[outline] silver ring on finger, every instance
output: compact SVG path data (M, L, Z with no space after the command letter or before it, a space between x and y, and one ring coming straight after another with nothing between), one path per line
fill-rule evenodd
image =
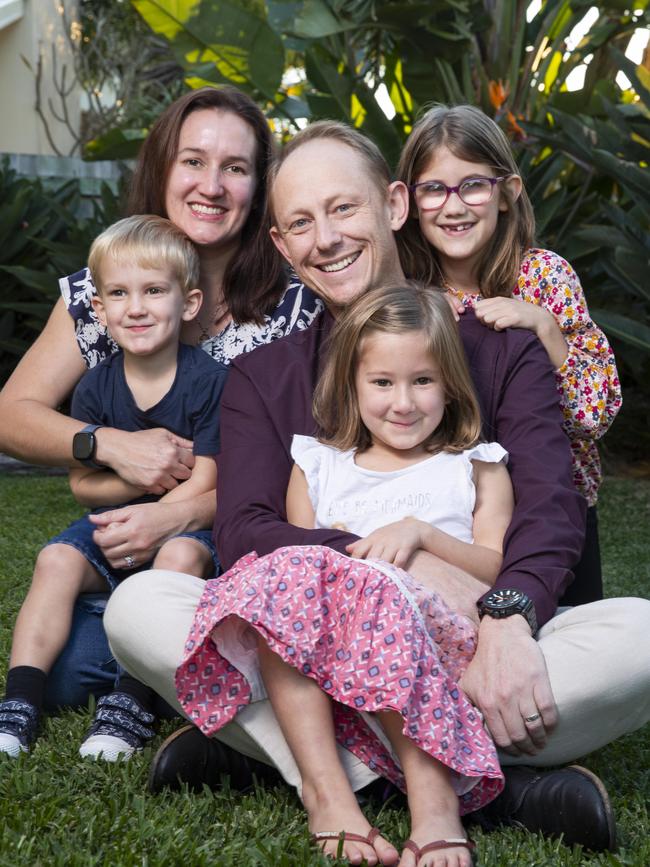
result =
M537 712L529 716L525 717L524 716L524 720L525 724L530 724L534 723L541 718L541 713Z
M135 564L135 560L133 556L128 554L123 556L123 558L126 564L127 568L131 569L134 568Z

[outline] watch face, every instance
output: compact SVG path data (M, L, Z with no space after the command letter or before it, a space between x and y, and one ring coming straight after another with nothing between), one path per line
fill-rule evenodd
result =
M511 589L495 590L487 597L486 602L491 607L495 609L504 609L509 608L518 603L523 599L523 593L517 590Z
M93 457L95 449L95 435L91 432L82 432L75 433L73 440L73 457L80 461L87 460Z

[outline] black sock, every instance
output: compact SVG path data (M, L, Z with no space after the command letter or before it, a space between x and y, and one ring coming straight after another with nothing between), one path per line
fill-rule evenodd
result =
M17 666L10 669L7 674L5 698L9 700L21 699L34 705L40 713L42 708L47 677L45 672L38 668L30 666Z
M154 690L137 680L127 673L124 672L120 674L116 691L124 693L135 699L145 711L152 713L156 696Z

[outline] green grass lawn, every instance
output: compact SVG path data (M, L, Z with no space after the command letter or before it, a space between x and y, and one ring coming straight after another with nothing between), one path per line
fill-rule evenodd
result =
M310 847L305 821L298 800L287 790L258 791L244 796L224 789L218 793L147 795L146 788L148 765L159 740L176 726L166 722L152 748L125 765L83 762L76 753L88 722L88 712L68 712L47 720L45 730L32 754L17 761L0 758L0 865L144 865L186 865L192 867L223 865L333 865ZM650 727L581 760L603 778L612 796L619 823L620 850L616 856L592 856L514 829L483 836L476 830L479 863L488 867L511 865L562 867L576 864L650 866ZM13 622L27 587L34 559L41 544L80 512L68 492L66 479L4 476L0 478L0 587L2 594L0 640L2 683L8 656ZM603 487L600 510L606 594L650 596L650 554L646 533L650 522L650 482L609 479ZM408 835L407 813L389 806L369 817L397 844Z

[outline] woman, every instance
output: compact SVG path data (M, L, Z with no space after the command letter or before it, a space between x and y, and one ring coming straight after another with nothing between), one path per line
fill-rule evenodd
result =
M202 313L180 333L182 341L200 345L214 357L226 363L241 353L310 324L321 303L297 281L288 281L268 233L266 171L273 154L273 139L263 114L249 98L231 86L218 89L206 87L180 97L158 119L142 148L132 186L127 214L152 213L172 219L196 245L201 263ZM85 371L117 348L95 318L89 300L95 288L87 268L60 281L62 294L44 329L11 376L0 395L0 449L32 462L72 466L72 440L84 425L57 412ZM191 475L191 444L162 429L132 433L103 428L84 434L89 460L110 468L127 481L155 493L163 493ZM99 522L98 541L111 565L146 562L165 540L182 530L210 526L214 515L214 496L207 495L190 502L142 504L105 513ZM89 693L100 694L109 689L116 673L101 625L104 600L87 598L76 612L71 639L52 673L48 706L85 704Z

